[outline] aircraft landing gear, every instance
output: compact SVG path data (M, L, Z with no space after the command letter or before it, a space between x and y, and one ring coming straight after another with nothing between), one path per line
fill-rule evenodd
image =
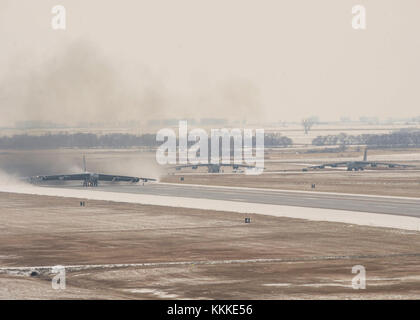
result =
M98 181L96 180L85 180L83 183L83 187L97 187L98 185Z

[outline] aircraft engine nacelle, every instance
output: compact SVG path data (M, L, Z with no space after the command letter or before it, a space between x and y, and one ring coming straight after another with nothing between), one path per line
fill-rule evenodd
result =
M35 177L30 177L29 179L30 183L37 183L45 180L45 177L43 176L33 176Z

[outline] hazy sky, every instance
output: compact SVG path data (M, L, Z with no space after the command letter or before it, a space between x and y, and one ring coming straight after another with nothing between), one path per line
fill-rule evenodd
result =
M401 117L420 115L420 36L420 1L416 0L220 0L129 0L111 1L89 0L0 0L0 126L23 120L43 120L61 122L129 120L139 120L163 117L196 118L209 117L256 120L298 120L309 115L316 115L325 120L334 120L344 115L356 119L360 116ZM67 9L67 31L56 31L51 28L51 8L59 3ZM367 30L352 30L352 5L364 4L367 11Z

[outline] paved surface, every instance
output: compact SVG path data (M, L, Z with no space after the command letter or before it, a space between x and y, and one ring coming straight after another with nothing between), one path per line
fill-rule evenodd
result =
M158 184L134 185L100 186L93 190L127 193L157 195L164 196L196 198L231 201L257 203L303 207L333 209L366 212L420 217L420 199L405 199L380 197L372 196L329 194L315 192L313 193L304 193L289 191L282 191L229 188L230 187L214 187L170 184ZM73 189L83 189L83 187L70 187Z

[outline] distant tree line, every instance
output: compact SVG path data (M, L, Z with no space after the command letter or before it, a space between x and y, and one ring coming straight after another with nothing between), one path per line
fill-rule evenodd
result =
M74 134L58 133L57 134L33 135L22 134L18 135L0 137L0 149L45 149L68 148L124 148L138 146L154 146L159 145L154 134L145 134L140 136L129 134L121 134L117 133L101 135L98 135L90 133L76 133Z
M264 137L264 145L267 147L288 147L292 145L293 145L293 143L292 139L286 136L282 136L281 134L277 133L266 133Z
M348 135L344 133L339 133L341 134L334 135L318 136L312 140L312 145L319 146L342 145L353 145L366 144L367 138L369 136L368 134L356 135Z
M371 134L353 135L349 135L342 133L335 135L319 136L312 140L312 145L320 146L335 145L339 145L343 146L348 145L362 145L386 147L416 147L420 146L420 131L401 130L399 131L387 134Z
M162 142L157 142L155 134L147 134L139 135L115 133L110 134L100 135L89 133L76 133L72 134L64 133L54 133L56 134L34 135L23 134L17 135L0 137L0 149L46 149L69 148L119 148L142 147L156 147L162 144ZM293 144L292 140L288 137L273 133L269 133L264 136L265 146L274 147L287 147ZM254 146L255 144L255 136L254 138ZM193 141L188 144L193 144Z

